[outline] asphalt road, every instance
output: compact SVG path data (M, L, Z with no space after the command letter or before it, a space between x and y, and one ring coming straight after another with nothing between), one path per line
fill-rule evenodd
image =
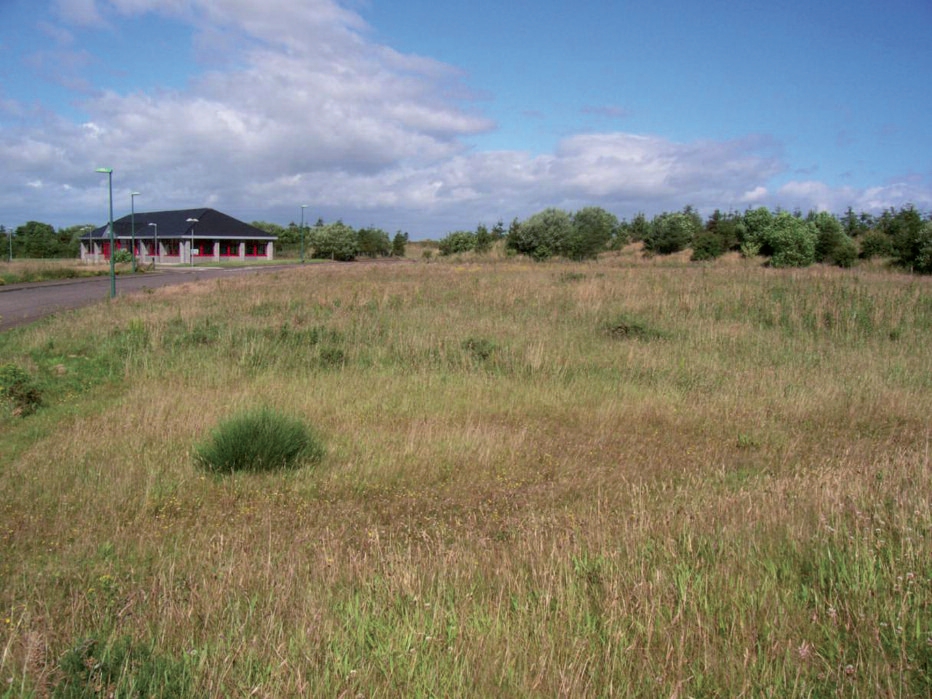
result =
M0 332L35 321L60 311L73 309L109 300L110 276L89 278L0 286ZM116 279L117 296L181 283L281 270L294 267L287 265L271 265L241 268L174 267L133 275L119 275Z

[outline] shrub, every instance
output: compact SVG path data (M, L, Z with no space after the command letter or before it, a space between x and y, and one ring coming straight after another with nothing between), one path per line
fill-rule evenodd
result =
M737 229L738 242L739 246L749 243L758 245L760 249L759 254L770 255L771 251L764 246L765 231L773 224L774 216L767 207L760 207L756 209L750 209L745 212Z
M842 242L835 247L831 255L831 262L839 267L846 268L852 267L857 259L858 255L857 247L853 240L846 235Z
M507 236L506 246L517 253L526 255L538 261L547 259L562 252L572 232L573 226L572 219L568 213L562 210L554 208L549 208L534 215L518 225L513 224Z
M381 229L373 227L359 229L356 234L357 240L357 249L359 255L373 258L377 257L390 255L392 251L392 244L387 233Z
M323 458L324 450L319 441L301 421L264 407L245 412L225 420L211 433L210 439L195 448L195 461L204 469L220 473L231 473L237 471L248 471L257 472L299 467L305 463L316 462Z
M358 253L358 241L356 233L353 228L340 221L334 223L315 227L311 233L311 239L314 257L320 259L330 259L338 261L353 261Z
M917 269L916 263L924 244L923 235L924 226L921 215L912 205L908 205L895 212L891 210L884 213L879 222L880 229L890 236L892 243L893 255L897 264L906 268Z
M450 233L439 241L439 252L441 256L447 256L471 251L475 250L477 241L474 233L467 231L456 231Z
M691 243L695 234L698 233L698 227L694 218L690 214L683 212L664 213L657 216L651 221L647 235L644 240L644 247L646 251L661 255L672 254L686 249Z
M132 262L133 257L131 251L124 249L119 249L114 253L113 258L114 263L128 263Z
M820 212L816 214L810 214L809 221L815 225L817 232L817 237L815 249L815 260L820 263L833 264L842 267L850 267L856 258L857 250L850 238L846 235L840 222L832 215L826 212Z
M804 267L812 264L815 260L815 251L817 239L817 230L813 224L802 220L786 212L781 212L774 217L772 222L763 232L763 246L770 250L771 256L771 266L776 267Z
M893 253L892 242L888 235L880 231L872 230L860 236L860 252L859 256L863 259L871 259L875 257L890 257Z
M914 262L913 269L918 272L926 274L932 274L932 222L927 222L924 226L919 237L919 251Z
M14 415L28 416L34 413L42 404L42 395L29 373L15 364L10 363L0 366L0 397L9 404Z
M593 259L606 249L609 243L617 233L620 225L618 219L611 213L599 207L586 207L576 212L573 217L571 232L564 244L562 252L566 257L575 260Z
M392 240L392 244L391 255L397 257L404 257L408 240L408 234L398 231Z
M703 261L716 259L725 253L726 248L723 240L716 232L704 231L697 234L694 239L692 245L693 253L692 251L691 261Z

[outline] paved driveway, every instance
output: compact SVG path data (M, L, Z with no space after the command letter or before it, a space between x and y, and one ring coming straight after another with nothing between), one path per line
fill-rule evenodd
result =
M89 278L0 286L0 331L30 323L59 311L73 309L109 299L110 276ZM121 295L180 283L295 268L290 265L272 265L241 268L162 268L155 272L118 276L116 280L117 295Z

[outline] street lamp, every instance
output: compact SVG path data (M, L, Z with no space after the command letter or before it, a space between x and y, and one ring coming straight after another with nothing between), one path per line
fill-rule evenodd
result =
M305 259L305 236L304 215L304 211L307 207L307 205L301 205L301 264L304 264Z
M109 194L109 220L108 224L109 234L110 260L110 298L115 298L116 294L115 271L114 248L113 209L112 182L112 178L113 168L97 168L96 172L103 174L108 174Z
M154 227L154 249L155 255L153 264L155 264L155 259L160 257L158 244L157 223L149 222L148 226Z
M185 221L192 223L191 230L191 246L189 252L190 262L190 266L193 267L194 265L194 240L195 230L196 224L200 221L196 218L189 218Z
M136 263L136 246L135 239L134 200L135 196L140 195L140 192L133 191L131 194L131 242L132 264L132 272L135 274L137 270Z

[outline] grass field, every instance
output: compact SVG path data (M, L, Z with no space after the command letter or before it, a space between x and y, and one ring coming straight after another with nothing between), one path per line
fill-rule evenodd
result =
M3 415L0 431L0 696L363 696L924 697L932 694L932 280L874 268L777 271L731 257L707 266L621 254L590 264L534 264L513 259L299 268L257 276L167 288L87 308L0 335L2 358L31 372L45 405L30 417ZM259 405L300 417L323 438L327 455L314 467L269 474L214 476L195 467L194 448L225 417Z

